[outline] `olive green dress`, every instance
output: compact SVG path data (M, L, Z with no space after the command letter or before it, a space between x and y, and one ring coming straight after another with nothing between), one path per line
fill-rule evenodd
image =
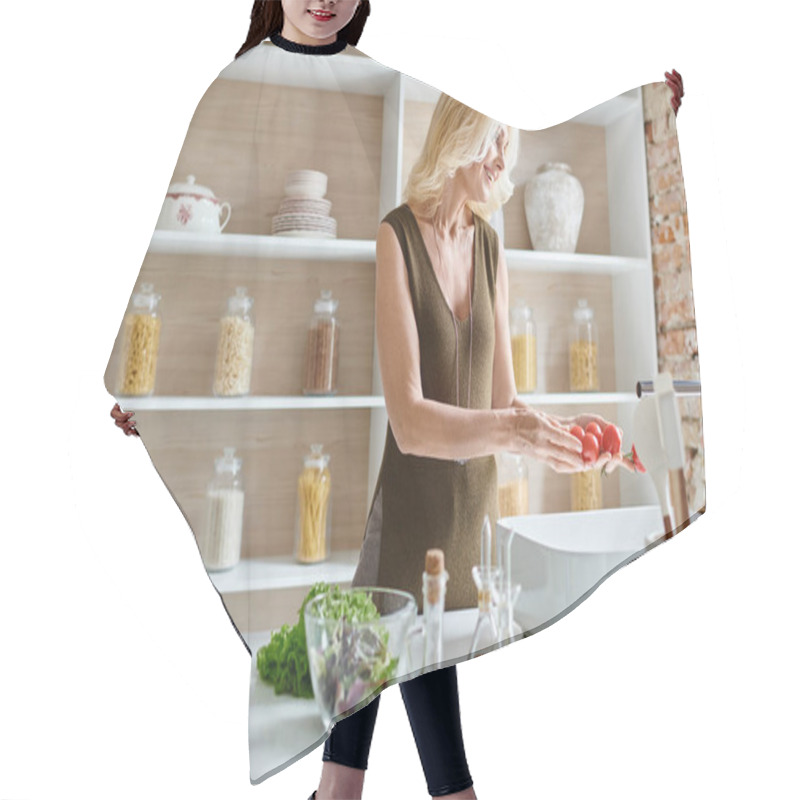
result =
M497 479L494 455L460 461L422 457L401 453L389 423L383 458L369 515L353 586L378 586L405 590L413 594L422 610L422 579L426 550L436 547L444 550L447 573L446 609L468 608L477 604L477 591L472 578L472 566L480 563L480 542L484 515L489 514L493 531L497 515ZM398 238L406 266L419 339L421 383L424 398L454 405L476 409L491 409L495 337L495 292L499 245L497 236L490 224L475 214L472 301L472 341L470 357L470 319L455 320L438 282L416 219L408 206L404 204L388 214L384 220L392 226Z

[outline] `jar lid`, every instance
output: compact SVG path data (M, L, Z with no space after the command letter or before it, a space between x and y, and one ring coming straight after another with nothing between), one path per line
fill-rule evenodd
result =
M216 201L216 197L210 188L195 183L195 175L188 175L186 182L177 182L170 185L168 191L168 195L192 195L205 198Z
M247 296L247 287L236 287L235 294L229 297L227 303L228 310L229 314L246 313L253 307L253 298Z
M151 312L155 311L162 296L153 292L154 287L152 283L142 283L138 292L133 296L132 303L132 307L137 310L142 312L146 311Z
M588 305L588 301L585 299L579 299L577 302L577 306L573 312L573 317L576 322L587 322L593 320L593 310Z
M242 459L234 457L235 451L235 447L223 447L224 456L215 459L215 469L218 474L222 474L227 473L235 475L240 471L242 463Z
M322 444L311 444L311 454L307 454L304 459L304 464L306 468L313 468L324 469L328 464L331 456L322 452L323 446Z
M521 302L517 302L512 308L511 315L512 313L512 319L516 321L533 321L533 312L530 307Z
M327 290L323 290L319 299L315 300L314 309L314 313L328 313L333 314L338 307L338 300L333 299L331 291Z

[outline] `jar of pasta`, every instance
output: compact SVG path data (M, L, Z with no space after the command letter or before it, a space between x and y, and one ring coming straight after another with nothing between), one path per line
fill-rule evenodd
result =
M152 394L154 389L161 325L161 319L158 306L161 296L155 293L152 283L142 283L138 291L132 297L124 320L123 343L118 378L117 394L121 396L146 396Z
M198 544L205 567L210 571L222 570L234 567L240 560L242 537L244 502L244 492L242 484L241 470L242 460L235 457L235 447L225 447L221 458L216 458L214 464L215 470L206 490L206 509L205 524L198 536Z
M254 326L250 314L253 304L253 299L247 295L247 288L237 287L234 295L228 298L226 312L220 319L213 392L217 396L242 396L249 394L253 360Z
M602 495L601 469L589 469L571 474L571 507L573 511L595 510L603 508Z
M573 322L569 353L570 385L570 391L598 391L599 387L598 372L598 340L593 310L590 308L586 299L579 299L576 307L573 312Z
M521 303L514 306L511 312L510 329L513 365L516 388L519 393L531 392L536 389L537 381L537 345L535 325L532 310L527 306Z
M311 448L311 452L305 456L302 471L298 480L298 501L297 524L295 543L295 558L302 563L315 563L325 560L328 556L329 551L331 520L330 510L331 476L328 465L330 456L322 452L322 444L313 444Z
M498 457L498 504L500 517L525 515L529 513L529 479L528 468L523 456L516 454L503 452Z
M340 325L335 316L339 301L333 299L330 291L322 291L320 297L315 303L308 331L306 365L306 376L304 390L305 395L331 395L337 392L338 353Z

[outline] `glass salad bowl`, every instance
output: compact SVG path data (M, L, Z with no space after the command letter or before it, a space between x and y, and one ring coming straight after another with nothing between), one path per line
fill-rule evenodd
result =
M306 642L312 687L325 726L365 701L369 701L386 682L402 674L407 662L410 637L419 631L410 629L418 611L412 595L403 591L370 587L319 595L306 604L304 615Z

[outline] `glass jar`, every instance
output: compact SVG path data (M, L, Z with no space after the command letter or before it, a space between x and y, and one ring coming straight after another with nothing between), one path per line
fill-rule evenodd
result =
M516 388L519 393L531 392L535 390L537 385L537 345L535 325L532 310L524 304L516 304L511 311L510 331L512 348L512 358Z
M333 299L330 291L324 290L314 306L314 312L311 318L308 332L306 366L305 395L331 395L337 392L339 324L335 317L338 301Z
M576 307L573 312L573 323L569 354L570 378L570 391L599 391L598 368L598 340L593 310L590 308L586 299L579 299Z
M250 315L254 300L247 295L247 288L237 287L234 295L228 298L226 312L220 320L213 392L215 396L241 396L249 394L252 370L254 339L254 325Z
M124 320L124 335L118 380L117 394L121 396L149 396L154 389L161 325L161 319L158 306L161 296L154 292L152 283L142 283L138 292L133 295Z
M302 563L316 563L324 560L328 557L330 540L331 518L330 512L331 474L328 466L330 455L322 453L322 444L315 444L311 446L311 453L305 456L303 469L298 480L298 500L297 523L295 541L295 559Z
M603 508L602 493L602 478L600 469L591 469L571 474L571 507L573 511L594 510Z
M205 567L210 571L229 569L237 565L240 559L243 523L244 499L241 472L242 460L234 457L236 448L226 446L223 457L215 459L215 472L207 487L206 496L206 519L205 526L198 537L198 544Z
M525 515L529 513L529 476L527 464L523 456L510 453L501 453L499 457L498 472L498 504L500 517Z

